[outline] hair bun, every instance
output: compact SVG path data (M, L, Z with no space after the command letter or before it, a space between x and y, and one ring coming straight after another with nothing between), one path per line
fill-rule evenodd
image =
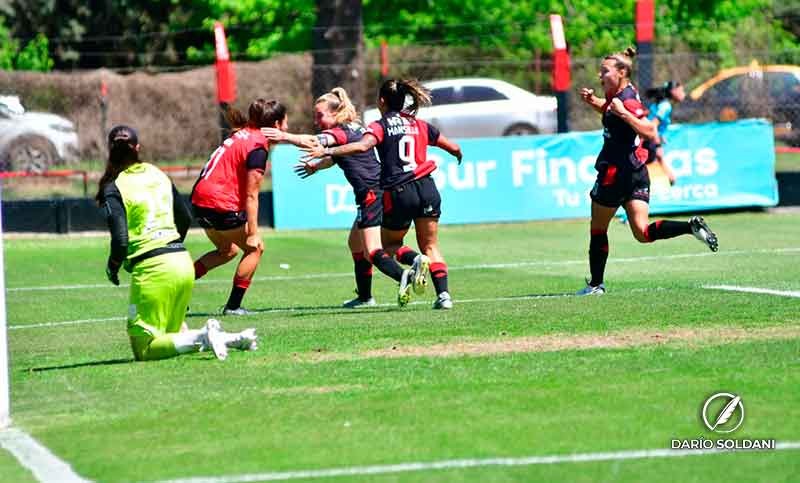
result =
M633 58L637 55L636 49L632 46L627 47L623 53L623 54L628 57Z

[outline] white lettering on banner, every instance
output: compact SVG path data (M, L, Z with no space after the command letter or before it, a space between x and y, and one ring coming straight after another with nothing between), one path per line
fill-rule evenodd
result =
M673 186L668 189L656 191L652 194L660 201L681 201L697 199L713 199L719 197L719 189L717 184L712 183L710 184L692 184L681 186Z
M524 186L524 176L533 173L533 165L525 164L524 161L534 159L535 151L531 150L517 151L512 151L512 183L514 187L520 187Z
M582 198L582 193L571 192L565 189L554 189L553 192L556 202L559 207L576 207L580 206Z
M342 212L351 213L355 213L357 209L352 194L352 188L349 184L345 185L331 184L327 184L325 187L326 201L326 213L332 215Z
M440 190L447 186L455 190L485 189L488 185L488 173L497 169L497 162L493 160L473 162L463 162L460 166L456 163L450 162L442 165L441 158L429 156L429 160L434 161L440 167L432 175L437 186Z
M694 157L691 150L667 150L665 153L665 160L672 168L677 177L691 176L696 173L699 176L712 176L718 172L719 166L716 157L717 152L710 148L701 148L694 152Z
M579 163L578 170L578 175L581 181L588 184L592 183L595 181L597 173L594 167L596 160L596 156L590 155L582 158Z

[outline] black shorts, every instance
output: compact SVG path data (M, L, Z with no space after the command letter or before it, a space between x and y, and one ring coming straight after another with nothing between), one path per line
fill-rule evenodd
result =
M616 208L631 200L639 200L649 203L650 195L650 182L648 170L644 165L637 168L629 166L620 166L604 163L599 166L597 179L590 193L591 199L597 203L607 207Z
M383 227L392 230L405 230L409 228L413 220L417 218L439 218L441 214L441 200L439 192L431 176L426 176L401 186L384 192L383 199Z
M377 188L373 188L356 194L357 214L355 221L357 228L361 229L378 226L381 226L383 222L383 191Z
M192 205L194 215L199 225L205 229L213 229L219 231L224 231L238 228L246 224L247 218L246 212L242 211L238 212L221 212L213 209Z

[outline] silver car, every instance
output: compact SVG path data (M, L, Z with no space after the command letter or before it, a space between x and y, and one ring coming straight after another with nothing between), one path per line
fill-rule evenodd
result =
M0 171L44 171L55 165L67 163L77 159L79 151L78 136L74 124L69 120L55 114L34 112L26 112L17 96L0 96Z
M557 100L551 96L539 96L504 81L485 78L462 78L425 82L424 86L431 90L432 106L420 109L418 117L427 121L435 126L448 137L462 138L475 137L491 137L545 133L555 133L557 126ZM364 112L364 120L367 124L381 117L378 109L370 109Z

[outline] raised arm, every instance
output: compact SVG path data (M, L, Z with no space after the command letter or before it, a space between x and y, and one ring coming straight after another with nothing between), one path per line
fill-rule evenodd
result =
M644 110L639 102L631 99L624 102L618 98L613 98L609 108L611 112L619 117L628 124L642 137L651 140L657 140L657 132L655 124L644 116Z
M605 105L605 101L601 98L594 96L594 89L582 88L580 92L581 99L596 111L602 113Z

